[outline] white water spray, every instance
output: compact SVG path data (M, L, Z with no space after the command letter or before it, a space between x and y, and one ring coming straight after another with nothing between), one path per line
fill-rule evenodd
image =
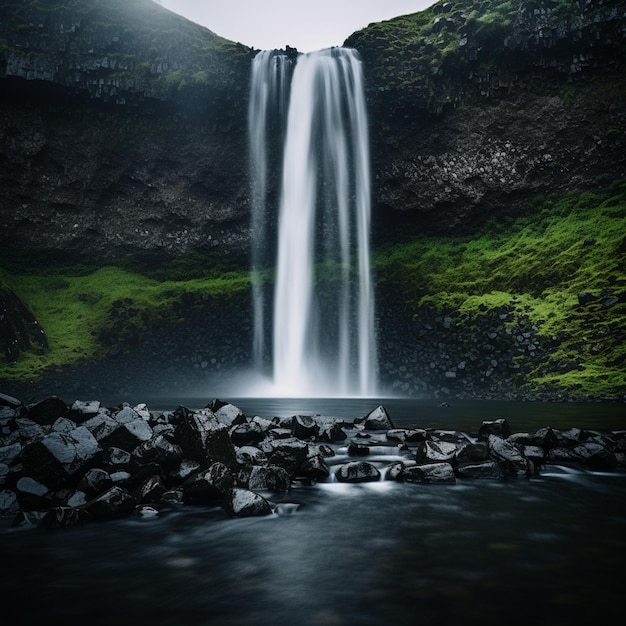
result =
M279 205L276 271L273 307L273 393L277 395L308 396L375 395L377 366L374 329L374 305L369 252L370 206L369 142L360 60L355 50L334 48L299 56L292 80L282 166L282 180ZM256 151L254 136L268 132L255 125L251 113L250 124L253 168L267 173L267 143L264 154ZM258 225L258 220L268 221L266 201L253 218L253 227L257 236L265 226ZM262 239L266 248L274 244L263 230ZM256 119L267 119L262 107L256 109ZM253 100L261 97L253 81ZM264 181L260 197L268 195ZM256 327L266 323L256 317ZM255 303L255 313L263 307Z

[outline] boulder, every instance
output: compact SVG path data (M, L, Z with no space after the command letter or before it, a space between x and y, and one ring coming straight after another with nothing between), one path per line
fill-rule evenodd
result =
M4 490L0 490L0 518L13 518L19 512L20 508L16 493L11 490L6 489Z
M12 396L0 392L0 407L7 407L13 409L18 409L22 404L20 400Z
M230 438L234 446L255 445L265 438L265 433L259 423L254 421L235 424L230 430Z
M390 417L385 408L381 405L366 415L362 422L363 425L366 430L389 430L394 428Z
M170 471L168 475L170 482L178 483L182 483L192 475L201 469L198 462L188 459L182 459L178 465Z
M201 467L208 468L213 462L220 462L230 467L234 466L236 462L235 450L228 433L228 427L218 422L210 411L206 409L202 412L195 412L182 419L176 431L176 442L182 450L184 457L198 462Z
M268 461L266 454L261 449L251 446L243 446L236 449L236 459L238 464L243 465L266 465Z
M416 451L416 459L417 463L422 464L449 462L454 458L457 452L458 448L456 444L443 441L436 442L434 441L425 441L419 445Z
M69 506L56 506L47 511L42 520L42 524L47 528L51 529L81 525L88 521L90 517L86 510Z
M386 468L384 475L384 480L402 481L404 473L404 464L401 462L395 462Z
M298 475L315 480L324 480L330 476L330 471L324 459L319 455L314 455L307 458L301 465L298 471Z
M159 502L161 498L167 489L159 475L153 475L140 482L140 483L133 491L132 495L136 502L142 504Z
M130 515L134 509L136 501L125 488L115 485L104 493L92 499L84 505L84 510L88 512L94 519L100 520L120 518Z
M207 469L201 470L187 479L183 485L183 502L191 504L214 505L220 503L225 497L229 490L233 487L234 481L232 473L228 466L219 462L215 462Z
M308 456L308 444L295 438L291 438L262 442L262 448L267 454L269 464L276 465L284 468L290 476L294 476L301 464L305 461Z
M41 425L50 425L54 423L58 417L66 417L68 414L68 405L56 396L50 396L38 402L27 406L27 412L28 418Z
M362 461L354 461L342 465L338 468L335 474L336 479L340 482L351 483L374 482L381 480L381 473L373 464Z
M81 426L68 433L53 432L38 441L30 443L24 448L22 456L23 468L23 473L43 483L52 489L59 488L69 479L84 471L94 464L102 450L95 438L86 427Z
M370 447L364 444L354 443L350 443L347 450L349 456L366 456L370 454Z
M319 429L318 436L319 441L330 443L334 443L344 441L348 436L336 419L317 416L315 419Z
M217 410L213 410L215 416L218 422L227 426L228 427L239 424L242 424L246 422L245 416L241 409L229 403L221 405Z
M503 478L503 472L500 466L497 462L491 460L477 463L467 463L459 464L456 470L458 477L465 479L493 479L498 480Z
M511 430L507 420L503 418L500 418L492 421L483 421L478 432L478 440L487 442L489 435L495 435L503 439L507 439L511 434Z
M290 476L284 468L272 464L267 466L252 466L247 477L246 483L249 489L254 490L276 492L284 492L289 491L291 484Z
M500 464L505 476L512 477L518 477L529 476L532 472L532 468L530 463L513 444L495 435L488 435L488 441L490 457Z
M488 446L486 442L479 442L471 443L471 442L464 445L456 451L454 456L456 461L458 464L469 463L479 463L487 460L489 452Z
M106 448L102 456L101 463L103 467L112 472L128 470L130 466L131 453L115 446Z
M178 465L182 458L183 454L182 449L177 445L170 442L162 435L157 435L139 445L133 450L131 455L132 459L138 463L143 465L151 463L155 463L166 469L170 469Z
M51 494L49 488L40 482L28 476L23 476L16 482L16 492L21 508L25 510L44 510L49 508L51 504Z
M301 440L316 440L319 432L319 427L314 418L310 416L300 415L294 415L292 418L292 432L293 436Z
M99 413L101 406L100 402L96 400L88 401L77 400L70 406L69 415L70 419L78 423L81 423L94 416Z
M271 514L272 510L268 501L260 495L252 491L239 488L233 488L227 495L226 499L224 500L223 507L227 515L231 517L242 517L263 516Z
M402 478L405 482L416 483L453 483L457 481L451 464L443 462L404 467Z
M92 497L105 491L113 485L110 474L104 470L99 468L93 468L88 470L78 483L77 488Z

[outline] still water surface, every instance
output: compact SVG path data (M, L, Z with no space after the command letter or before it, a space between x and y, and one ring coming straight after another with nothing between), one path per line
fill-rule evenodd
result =
M0 603L3 624L38 624L77 620L90 624L221 625L426 625L533 624L562 625L617 622L623 617L623 570L626 554L626 475L579 472L565 467L548 467L537 479L502 482L486 480L444 485L413 485L382 482L364 485L323 484L295 487L289 494L267 496L282 505L278 514L266 518L227 520L218 508L191 507L171 508L154 520L130 519L56 531L0 530ZM243 400L230 399L247 413L270 417L283 411L332 414L343 417L362 415L379 404L376 400L320 406L320 400L258 403L250 411ZM397 426L441 426L461 430L467 413L459 407L459 422L451 419L456 407L412 407L413 418L404 416L399 406L385 402ZM512 404L503 403L509 411L481 409L482 418L508 417L515 430L530 417L518 415ZM543 426L550 411L577 404L536 408ZM596 404L584 411L600 425ZM603 425L619 417L609 409ZM469 431L480 425L472 415ZM206 405L185 401L191 409ZM564 427L586 425L576 420Z

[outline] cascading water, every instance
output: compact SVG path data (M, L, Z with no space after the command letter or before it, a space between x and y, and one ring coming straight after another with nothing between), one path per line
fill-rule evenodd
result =
M271 300L267 283L262 275L263 268L267 268L275 263L273 252L275 247L268 234L275 219L276 203L268 187L269 168L281 159L287 110L290 61L286 55L269 50L258 53L253 60L248 121L249 126L251 195L252 201L252 287L254 322L253 351L256 368L262 369L266 354L269 334L267 310Z
M255 275L264 267L261 250L278 248L273 305L273 390L274 395L312 396L375 395L377 365L374 330L374 303L369 250L370 204L369 145L361 66L356 50L334 48L299 56L291 84L282 166L277 241L268 235L268 214L273 210L268 200L267 172L270 165L267 136L268 103L273 97L268 93L273 84L285 84L283 79L258 78L256 72L272 71L266 57L277 58L275 54L264 52L255 58L250 113L251 154L255 203L253 222L256 254ZM255 294L255 353L259 355L266 326L263 316L266 296Z

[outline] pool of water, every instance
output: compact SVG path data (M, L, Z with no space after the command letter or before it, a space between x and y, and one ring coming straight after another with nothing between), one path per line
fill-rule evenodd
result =
M446 625L525 624L565 625L615 622L623 617L623 568L626 556L626 475L585 472L553 465L531 480L457 482L453 485L424 485L384 482L351 486L334 482L308 486L297 484L288 494L263 494L280 505L271 517L227 520L219 508L183 506L163 510L158 518L146 520L134 518L54 531L13 529L0 530L0 605L5 626L80 620L88 624L229 625ZM597 405L481 405L474 414L464 405L445 407L384 402L398 426L443 426L460 430L466 422L476 428L483 418L507 417L517 430L554 419L554 426L606 426L620 416L610 408L603 419ZM348 416L362 415L382 402L366 400L335 402L270 400L230 399L247 413L268 416L303 412ZM184 404L195 409L207 403L172 399L160 408ZM149 407L159 408L154 398Z

